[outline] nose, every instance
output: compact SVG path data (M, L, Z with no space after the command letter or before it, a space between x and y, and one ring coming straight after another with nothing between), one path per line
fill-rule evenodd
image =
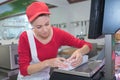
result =
M44 25L42 30L45 32L47 32L47 27L45 26Z

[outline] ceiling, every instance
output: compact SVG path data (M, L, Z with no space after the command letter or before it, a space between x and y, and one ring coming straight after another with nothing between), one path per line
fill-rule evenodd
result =
M54 5L59 7L62 6L66 6L71 4L80 2L85 1L87 0L44 0L44 3L45 2L49 4ZM43 1L43 0L35 0L38 1Z
M70 5L71 4L80 2L85 1L87 0L44 0L45 3L46 1L46 3L58 6ZM16 1L18 0L0 0L0 5L8 3L9 2ZM37 1L44 1L42 0L34 0Z
M70 4L80 2L85 1L87 0L67 0Z
M0 0L0 5L13 1L14 0Z

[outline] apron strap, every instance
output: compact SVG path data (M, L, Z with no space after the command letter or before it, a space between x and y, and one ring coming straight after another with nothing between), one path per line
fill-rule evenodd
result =
M39 60L37 56L37 51L35 42L33 34L33 31L31 30L27 30L27 34L30 47L31 53L32 61L37 62L39 62Z

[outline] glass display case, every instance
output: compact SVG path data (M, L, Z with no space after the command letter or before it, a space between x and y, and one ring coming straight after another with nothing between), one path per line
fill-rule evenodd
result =
M12 27L1 27L0 32L1 32L0 36L0 40L7 40L14 39L18 39L18 38L20 34L24 29L24 27L16 27L18 28Z
M0 36L0 40L5 40L18 39L19 36L22 31L29 29L31 25L29 23L27 19L26 15L21 15L17 16L9 18L2 20L0 20L0 32L1 32Z

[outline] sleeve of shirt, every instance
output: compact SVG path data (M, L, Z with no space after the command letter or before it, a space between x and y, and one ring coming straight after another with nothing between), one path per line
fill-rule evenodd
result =
M18 46L18 53L19 57L18 61L19 65L20 73L24 76L28 75L27 69L31 60L30 50L28 41L27 37L26 32L23 32L20 36Z
M84 40L80 40L80 39L75 37L71 34L65 31L61 30L59 33L60 37L59 35L60 40L61 38L60 42L62 45L66 45L71 46L78 48L80 48L84 45L88 45L88 46L90 49L91 51L92 47L92 44Z

